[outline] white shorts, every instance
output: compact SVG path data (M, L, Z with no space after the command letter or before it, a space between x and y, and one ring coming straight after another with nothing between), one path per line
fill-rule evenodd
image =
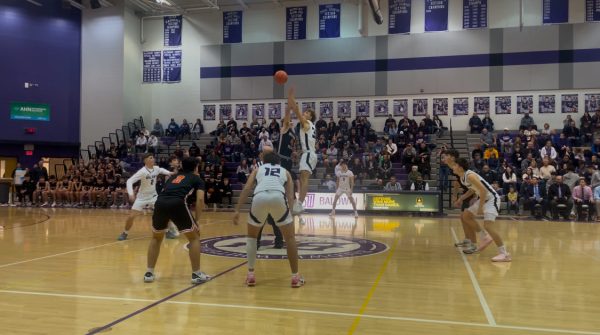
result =
M350 199L352 198L352 190L348 189L338 189L336 192L336 196L339 197L344 194Z
M150 197L136 198L133 205L132 205L131 209L134 210L142 212L145 210L152 210L154 209L154 205L157 199L157 195L152 196L154 197Z
M248 219L248 224L261 227L266 221L269 215L272 217L277 226L282 226L293 222L293 218L289 210L286 197L279 191L263 191L254 195L252 201L251 208Z
M499 215L498 211L500 199L492 198L487 201L484 205L483 211L484 221L495 221L496 217ZM478 214L480 199L477 199L467 210L475 215L479 215Z
M300 161L299 162L299 171L308 171L312 173L316 167L317 163L317 154L314 152L304 152L301 157Z

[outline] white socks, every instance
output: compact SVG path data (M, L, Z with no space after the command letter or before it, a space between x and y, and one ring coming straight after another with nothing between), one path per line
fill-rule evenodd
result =
M257 252L257 239L255 238L247 237L246 248L248 264L248 268L250 269L254 269L255 268L255 264Z

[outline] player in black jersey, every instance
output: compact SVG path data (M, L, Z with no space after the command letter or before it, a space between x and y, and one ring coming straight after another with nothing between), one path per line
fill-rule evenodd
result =
M177 174L173 175L166 181L164 189L158 196L154 206L154 211L152 219L152 225L153 235L148 249L147 270L144 276L144 282L151 282L155 280L154 270L160 251L160 246L168 229L169 219L173 222L180 232L188 238L189 242L187 246L189 250L189 254L192 270L191 284L198 284L210 280L210 276L200 271L200 255L201 251L198 225L187 207L186 200L191 193L196 192L196 216L198 218L204 206L204 183L198 174L198 161L194 158L185 158L182 163L182 168Z

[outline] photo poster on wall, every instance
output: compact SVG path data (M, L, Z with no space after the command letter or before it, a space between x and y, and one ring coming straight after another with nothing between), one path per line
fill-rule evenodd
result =
M488 97L474 97L474 112L479 115L481 115L489 113L490 107L490 98Z
M408 116L408 100L406 99L394 99L393 102L393 116L396 117L401 117Z
M555 113L555 95L539 95L538 108L540 114L544 114Z
M268 105L269 119L281 119L281 103L269 103Z
M215 120L216 116L216 105L212 104L206 104L208 105L203 105L203 118L206 122L207 121Z
M370 101L368 100L357 100L356 103L356 113L357 117L370 117Z
M329 102L320 102L320 117L324 119L334 118L333 117L333 102L331 101L327 101Z
M388 25L388 34L405 34L410 33L411 17L411 0L389 0L388 3L389 14Z
M595 22L600 21L600 0L586 0L586 22Z
M517 96L517 114L522 114L526 113L531 114L533 111L533 97L532 95L528 95L526 96Z
M595 112L600 110L600 94L585 94L585 111L589 113L595 113Z
M461 116L468 115L468 98L466 97L456 97L458 98L453 98L453 115L456 116Z
M232 105L230 104L221 104L219 108L219 113L220 117L219 120L230 120L231 118L231 113Z
M463 0L463 29L472 29L487 28L488 14L487 0Z
M161 62L161 51L143 51L143 83L161 83L161 69L162 71Z
M182 54L182 50L163 50L163 82L168 83L174 83L181 82L181 76Z
M257 120L264 119L265 117L265 104L263 103L254 103L256 104L252 104L252 118L253 120Z
M223 12L223 43L242 43L242 19L243 11L229 11L227 12Z
M248 104L236 104L236 114L235 118L236 120L240 120L247 121L248 119Z
M311 110L316 111L316 104L314 101L310 101L308 102L302 102L302 107L301 109L302 113L303 113L310 109Z
M511 97L509 96L498 96L500 97L495 97L495 114L499 115L506 114L511 114L512 107L511 104Z
M319 5L319 38L336 38L340 37L340 28L341 12L341 8L340 4L325 4L323 5Z
M427 114L428 110L428 99L413 99L413 116L424 116Z
M347 118L351 118L351 101L338 101L337 104L338 116L341 120L342 117Z
M562 94L561 99L561 109L562 113L578 113L578 94Z
M553 24L564 23L568 22L569 8L569 1L561 0L543 0L542 7L543 24Z
M182 46L182 21L183 23L182 14L177 16L163 16L164 26L164 46L172 47L175 46Z
M425 0L425 32L446 31L448 30L448 0Z
M306 20L307 6L302 6L300 7L290 7L286 8L286 40L306 40Z
M385 100L375 100L374 103L374 116L377 117L386 117L389 115L388 108L388 101L387 99Z
M434 98L433 101L433 115L448 115L448 98Z

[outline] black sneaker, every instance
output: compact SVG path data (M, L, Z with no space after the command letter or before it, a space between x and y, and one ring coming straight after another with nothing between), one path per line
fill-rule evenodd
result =
M144 276L144 282L147 283L152 283L155 279L155 275L151 272L146 272Z

